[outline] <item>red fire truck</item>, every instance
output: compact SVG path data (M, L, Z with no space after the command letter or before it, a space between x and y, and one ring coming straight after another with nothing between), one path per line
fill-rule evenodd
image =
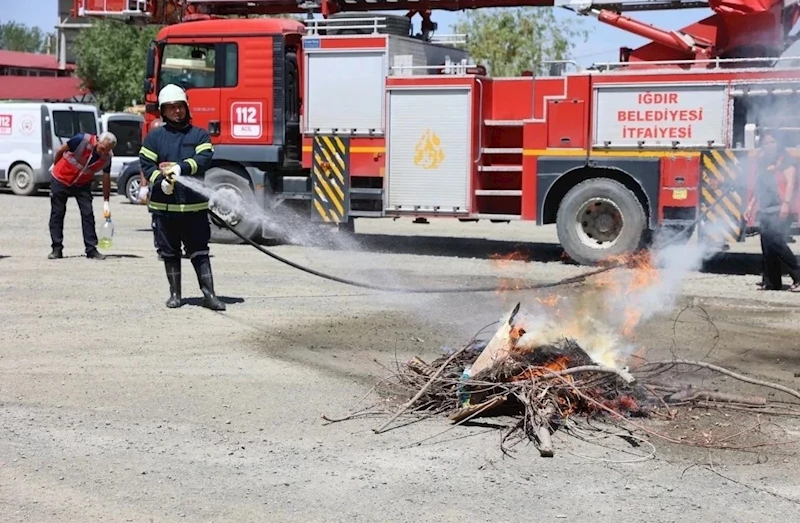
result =
M296 206L320 222L350 225L355 217L457 218L461 220L526 221L557 226L559 240L568 256L586 265L635 249L660 229L682 230L702 216L701 231L723 243L743 240L746 158L755 144L759 127L791 128L800 89L800 69L794 61L782 58L792 41L787 35L800 14L798 4L773 0L619 0L613 2L566 0L326 0L298 4L293 0L76 0L76 15L115 16L163 25L147 56L145 87L148 126L158 121L157 91L168 82L186 87L195 123L208 129L215 144L214 164L205 181L219 186L220 198L211 203L246 236L261 234L258 225L243 219L221 203L235 195L269 207L279 204ZM430 9L455 9L524 5L564 7L653 40L639 49L621 49L620 62L566 73L562 63L553 63L549 74L529 72L514 78L492 77L451 40L435 37ZM709 6L715 14L679 31L664 31L619 14L631 10L687 8ZM241 16L322 11L323 19L245 18ZM408 10L408 17L358 13L374 9ZM214 228L215 241L237 241L228 230ZM422 17L421 34L412 35L410 17Z

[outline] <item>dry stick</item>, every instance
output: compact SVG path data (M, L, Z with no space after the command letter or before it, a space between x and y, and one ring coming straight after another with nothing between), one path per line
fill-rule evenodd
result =
M418 446L425 442L435 438L444 434L480 415L480 414L489 410L505 402L506 398L503 396L498 396L495 398L503 398L501 402L497 403L492 400L486 402L484 406L474 412L446 429L432 436L425 438L403 448L409 448L414 446Z
M766 398L754 396L752 397L743 396L727 393L717 392L706 390L700 390L684 389L683 391L677 392L669 396L668 400L671 402L685 402L697 400L702 400L723 402L730 403L737 403L755 406L764 406L768 404Z
M428 389L439 376L443 373L445 368L456 358L471 347L471 343L470 343L455 352L438 368L436 372L428 381L417 393L414 397L403 405L384 425L377 429L373 429L374 433L378 434L383 433L385 429L418 400Z
M539 441L539 449L541 457L553 457L554 455L551 436L550 433L550 419L553 415L555 411L555 407L549 400L546 408L538 409L537 432L537 437Z
M624 370L617 369L610 367L599 365L588 365L573 367L560 371L549 371L556 376L563 376L583 372L593 372L615 374L628 384L634 383L635 379L631 374Z
M779 407L768 405L764 408L758 408L746 405L736 404L729 404L719 405L713 402L697 401L692 404L698 407L710 408L714 407L717 408L721 407L728 409L744 411L754 413L760 413L783 416L800 416L800 411L788 408L782 408L788 410L783 410Z
M800 392L790 388L777 384L765 381L753 379L743 375L735 373L722 367L707 363L687 360L673 360L669 361L661 361L649 362L648 365L671 365L680 364L700 367L712 370L744 382L769 388L781 391L800 399Z
M326 415L321 415L322 419L330 423L334 423L351 420L362 416L379 415L386 414L386 411L365 410L357 412L341 417L336 418L330 417Z

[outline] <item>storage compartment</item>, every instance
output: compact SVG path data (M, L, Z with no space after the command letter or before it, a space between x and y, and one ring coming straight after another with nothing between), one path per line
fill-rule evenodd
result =
M414 88L410 89L391 89L389 96L388 188L387 209L391 211L458 213L469 212L469 181L473 157L471 142L471 90L467 88Z
M383 105L384 100L386 67L385 60L385 50L375 51L353 51L308 53L307 58L307 90L306 94L305 129L307 133L322 134L372 134L384 132L383 120L384 116Z

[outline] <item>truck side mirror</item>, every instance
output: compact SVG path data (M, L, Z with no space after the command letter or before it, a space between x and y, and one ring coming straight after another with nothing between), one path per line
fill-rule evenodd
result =
M156 43L155 41L151 41L148 48L146 58L146 63L145 78L151 78L155 76L155 55Z

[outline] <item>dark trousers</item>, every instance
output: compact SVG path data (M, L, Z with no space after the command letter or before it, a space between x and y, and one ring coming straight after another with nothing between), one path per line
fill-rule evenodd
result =
M185 247L186 253L192 261L201 257L208 257L209 251L208 243L211 235L207 212L157 214L153 214L153 226L156 248L159 255L165 262L179 262L181 257L181 243Z
M777 214L761 214L759 218L759 223L762 254L762 266L764 273L764 280L769 289L778 290L782 289L782 278L783 266L785 266L794 283L800 282L800 267L796 257L787 244L787 230L789 225L786 220L781 219Z
M63 250L63 227L68 197L75 197L80 212L85 250L87 254L97 250L98 239L95 228L95 223L92 206L91 184L80 186L66 186L54 178L51 181L51 210L49 222L49 226L53 250Z

